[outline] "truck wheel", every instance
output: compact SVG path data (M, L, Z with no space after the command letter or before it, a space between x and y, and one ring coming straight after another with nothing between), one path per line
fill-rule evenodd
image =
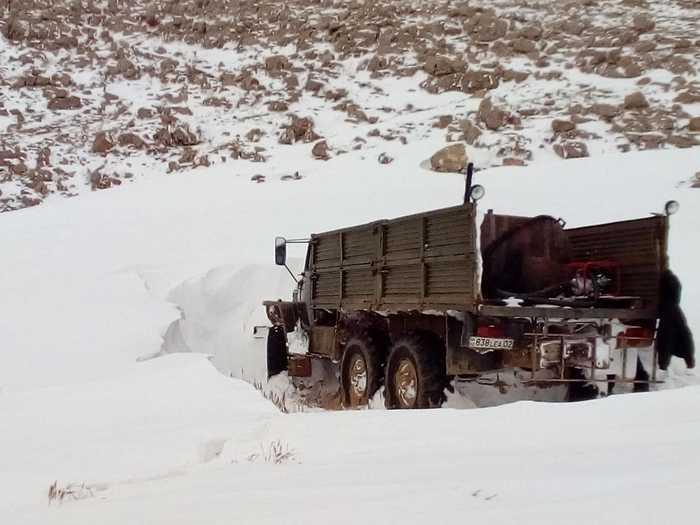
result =
M444 359L444 349L441 343L433 334L417 332L401 337L392 347L386 366L385 386L386 406L390 409L406 409L439 407L443 400L443 392L446 382Z
M269 328L267 340L267 363L268 379L273 376L287 370L287 349L286 334L284 328L279 326L274 326Z
M367 406L370 399L379 388L382 375L380 353L371 337L353 337L346 343L341 363L341 381L344 404L345 408L356 408Z

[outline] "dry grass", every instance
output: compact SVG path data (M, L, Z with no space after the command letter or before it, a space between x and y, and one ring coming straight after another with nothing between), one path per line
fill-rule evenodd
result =
M48 494L48 503L50 506L52 502L56 501L61 504L65 499L77 500L94 497L94 488L84 483L70 483L64 486L59 486L57 480L49 487Z
M265 444L260 444L260 452L252 454L246 459L251 462L263 462L277 465L287 463L296 459L295 452L289 448L288 444L278 439Z
M256 390L258 390L263 396L263 397L271 402L283 413L289 413L289 410L286 405L286 394L284 392L280 395L265 389L263 383L259 381L254 381L252 384Z

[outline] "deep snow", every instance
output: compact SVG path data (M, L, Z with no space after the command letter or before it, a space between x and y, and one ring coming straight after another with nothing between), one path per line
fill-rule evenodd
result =
M395 162L385 167L352 153L325 163L307 161L302 181L254 183L218 167L157 179L3 215L0 233L5 271L0 276L0 422L0 523L272 523L443 522L467 518L483 522L658 523L690 518L698 489L699 387L618 397L574 405L519 403L489 410L456 411L281 414L248 385L225 375L260 379L264 357L261 341L252 337L252 326L265 323L260 301L290 296L292 280L272 262L272 238L278 234L301 237L311 232L458 203L463 195L463 177L430 173L417 167L437 148L431 141L398 150ZM684 283L683 304L696 333L700 333L700 280L697 275L700 192L681 185L699 169L696 150L672 150L482 171L476 177L488 189L481 210L562 216L572 225L643 216L675 197L682 205L670 232L671 265ZM47 507L46 493L52 481L94 484L95 498ZM294 452L290 462L275 466L260 460L260 452L278 440ZM697 375L675 361L667 386L699 383ZM177 354L147 360L163 350L163 335L174 320L166 348L210 354L221 374L202 356Z

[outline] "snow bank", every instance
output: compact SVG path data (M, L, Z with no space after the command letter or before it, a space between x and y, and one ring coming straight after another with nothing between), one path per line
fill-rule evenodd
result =
M384 523L443 522L464 516L490 523L560 521L579 523L659 522L687 517L698 489L695 446L698 441L697 388L614 398L600 402L563 406L520 404L484 411L386 412L281 415L248 385L223 375L257 377L262 361L262 340L253 339L252 327L264 321L261 300L290 297L292 280L272 262L272 239L279 234L293 236L460 203L463 193L462 176L434 174L417 168L437 147L429 141L402 150L393 164L383 166L354 152L321 164L310 160L299 167L305 178L294 182L271 180L261 185L218 167L149 181L3 215L1 237L5 270L0 276L0 489L1 523L229 523L234 520L246 523L355 523L370 516ZM482 171L475 178L488 189L481 206L507 213L547 213L565 218L572 225L634 217L661 210L666 199L679 199L682 210L674 217L670 242L671 264L684 283L683 304L696 334L700 334L700 280L697 275L700 192L679 185L698 170L696 151L672 150ZM55 480L93 483L100 489L92 499L46 509L46 489ZM294 460L278 466L246 458L277 441L292 448ZM161 352L166 331L178 341L177 349L210 354L221 374L202 356L178 355L136 362ZM680 366L670 372L668 386L696 384L699 377Z

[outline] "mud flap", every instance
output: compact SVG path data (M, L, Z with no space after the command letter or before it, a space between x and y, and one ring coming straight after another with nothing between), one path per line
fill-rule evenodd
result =
M285 330L283 326L273 326L268 330L267 343L267 375L268 379L273 376L287 370L287 347Z

